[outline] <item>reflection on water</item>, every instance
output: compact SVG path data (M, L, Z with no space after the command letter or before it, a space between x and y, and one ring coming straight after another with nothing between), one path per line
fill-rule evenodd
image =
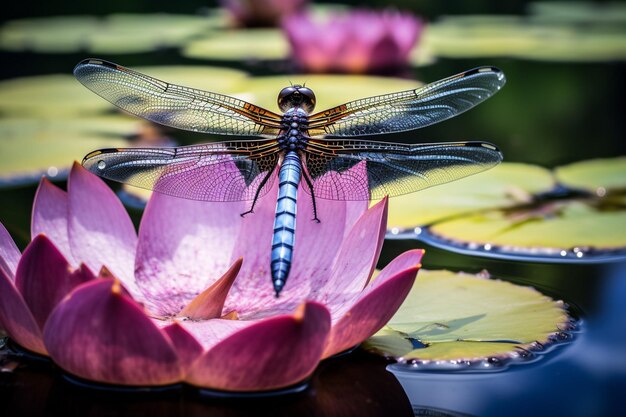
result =
M399 383L384 367L387 363L384 359L358 351L324 361L318 368L309 382L309 388L302 392L279 397L233 399L207 397L193 387L185 386L167 391L147 392L118 392L89 389L71 383L53 366L45 363L23 362L12 372L0 372L0 406L6 416L37 416L41 415L78 416L152 416L252 416L256 415L287 416L373 416L412 416L411 406Z

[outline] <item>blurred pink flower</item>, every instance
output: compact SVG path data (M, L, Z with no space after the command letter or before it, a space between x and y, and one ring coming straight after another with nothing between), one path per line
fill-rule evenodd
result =
M304 13L291 16L283 20L283 27L291 46L291 52L296 64L306 71L315 72L336 72L357 73L394 71L406 67L412 50L418 41L423 28L423 22L411 14L388 10L379 12L363 10L355 10L345 14L335 14L322 21Z
M281 21L285 17L300 11L308 4L308 0L220 0L221 5L228 11L236 26L253 27L266 27L277 26Z
M63 370L83 378L104 383L145 386L169 384L184 381L200 387L236 391L268 390L289 386L310 376L321 359L350 348L379 330L397 310L415 280L423 250L408 251L393 260L372 283L370 279L379 255L386 227L387 200L382 201L367 210L367 203L318 200L319 224L314 222L310 205L302 204L298 213L297 248L290 278L280 298L274 298L268 270L275 201L276 188L260 200L254 214L241 219L246 203L210 203L179 199L155 193L145 209L138 235L122 204L103 181L76 164L70 173L67 193L43 179L35 197L32 220L32 241L21 255L5 228L0 225L0 323L17 343L34 352L50 356ZM97 280L91 271L100 271Z

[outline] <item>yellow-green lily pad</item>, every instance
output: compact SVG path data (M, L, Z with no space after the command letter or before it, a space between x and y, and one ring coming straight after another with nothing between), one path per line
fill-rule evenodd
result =
M16 78L0 82L0 115L7 117L17 117L40 116L50 118L92 113L106 111L111 105L86 89L70 74L71 68L68 68L68 75L50 75Z
M0 186L15 185L37 181L43 174L53 178L63 178L75 160L81 161L85 154L97 148L127 146L128 142L120 136L120 132L129 130L138 123L128 118L110 116L102 118L81 119L74 123L70 120L16 119L0 119Z
M508 248L519 253L567 256L569 250L575 250L571 255L581 258L590 250L614 250L626 247L626 209L612 210L594 206L583 201L574 200L544 204L539 207L523 208L510 211L495 210L458 218L432 225L428 231L436 236L455 242L469 242L476 246L491 248Z
M529 203L535 194L549 191L554 187L555 182L550 171L539 166L517 163L503 163L491 170L456 181L432 188L391 199L389 205L389 217L388 224L390 228L409 228L426 225L451 217L486 209L511 207L516 205Z
M616 158L607 158L582 161L555 168L555 176L560 183L572 188L587 190L600 196L603 196L607 190L626 190L626 157L620 157Z
M250 60L275 60L286 59L289 53L289 45L282 31L278 29L234 29L215 32L203 38L196 39L188 43L182 51L183 55L190 58L231 61Z
M112 105L83 86L70 74L48 75L17 78L0 82L0 115L7 117L15 117L34 116L44 118L64 117L109 112L115 109ZM202 89L216 91L231 91L241 88L237 85L247 78L247 73L238 70L205 66L155 66L134 68L162 80Z
M0 48L15 51L28 51L52 53L65 53L83 50L93 53L133 53L153 50L157 48L178 46L186 42L192 37L209 31L220 25L221 18L217 15L205 16L162 14L115 14L103 17L87 16L62 16L20 19L7 22L0 29Z
M342 75L292 74L278 76L254 77L249 79L245 86L245 90L237 92L237 96L273 111L278 111L276 103L279 91L290 84L304 84L314 90L317 102L315 111L320 111L356 99L420 87L421 83L416 81L389 77Z
M486 277L447 271L429 271L421 270L413 287L405 301L386 327L366 341L364 346L367 350L403 361L431 362L436 361L477 361L493 357L504 358L517 356L519 349L531 349L536 342L544 345L553 341L555 336L571 326L571 321L562 302L553 300L530 287L524 287Z
M535 20L531 17L513 16L448 16L428 26L425 32L423 42L436 56L457 58L466 57L511 57L555 61L600 61L626 58L626 31L622 25L606 26L600 24L582 27L557 21Z

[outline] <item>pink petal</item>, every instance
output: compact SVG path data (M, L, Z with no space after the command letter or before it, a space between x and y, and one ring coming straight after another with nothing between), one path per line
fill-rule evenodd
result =
M76 286L95 278L94 274L84 265L74 271L67 261L46 235L37 235L26 248L18 265L15 282L16 287L22 295L40 328L43 328L49 315L59 302Z
M27 305L23 298L4 269L0 267L0 321L10 337L23 347L39 354L46 355L47 353L43 343L41 331Z
M0 270L4 270L7 276L12 282L14 277L21 254L12 238L2 223L0 223Z
M295 314L275 317L261 321L235 333L209 350L195 363L186 380L195 385L215 389L235 391L250 391L269 390L289 386L301 381L311 374L319 361L330 327L330 315L324 306L313 302L307 302L299 307Z
M139 292L134 281L134 259L137 239L134 227L125 209L113 192L104 182L75 162L68 181L69 213L69 235L71 250L76 260L85 263L94 271L98 271L105 265L114 275L118 277L135 297Z
M165 334L161 332L144 313L143 309L126 292L117 280L102 278L82 285L74 290L70 296L64 299L52 313L44 329L44 340L51 357L63 369L82 378L105 383L128 385L162 385L178 382L181 378L180 362L175 349Z
M221 317L225 300L232 285L242 265L242 258L239 258L224 275L210 287L201 293L190 302L178 315L183 316L196 320L206 320Z
M36 236L43 233L50 239L72 265L78 265L73 257L70 246L68 234L68 200L67 193L56 186L44 177L39 184L35 197L32 211L31 232L31 239L35 239Z
M197 295L208 287L227 271L231 265L231 254L241 223L241 214L245 209L242 203L192 201L154 193L144 213L139 231L139 238L136 261L136 277L138 285L150 301L150 310L162 315L173 315L177 313Z
M324 287L320 288L315 298L329 307L334 317L334 311L338 309L348 301L353 300L355 295L361 292L367 283L374 269L379 256L385 234L387 215L387 199L385 198L367 211L354 226L349 234L345 239L334 265L331 277Z
M187 331L177 322L174 322L161 330L169 337L170 341L176 350L180 359L181 367L186 371L203 352L202 345Z
M270 261L271 243L278 188L278 181L274 181L273 187L262 197L258 201L253 212L246 215L242 220L242 225L236 240L231 259L235 260L243 256L243 263L237 279L233 284L225 305L225 310L236 310L242 317L264 308L267 303L274 303L274 294L271 281L270 268Z
M402 254L387 266L388 272L381 271L374 284L370 285L356 300L352 305L348 304L350 310L338 314L339 318L333 325L329 339L323 357L328 357L352 347L360 343L382 328L392 317L405 299L414 283L417 272L421 266L420 262L423 251L415 250Z
M275 213L278 190L277 183L259 203L254 213L246 217L233 256L244 256L243 268L234 284L226 304L227 309L235 309L242 318L259 318L270 315L284 314L293 310L329 280L333 264L345 236L355 221L367 208L367 204L359 190L351 195L359 201L340 201L317 199L317 212L320 223L314 221L312 198L303 179L298 192L298 207L296 223L296 235L292 267L286 286L278 299L275 297L271 283L270 269L272 230ZM359 164L340 175L352 178L362 178L364 165ZM331 182L339 173L329 173L319 180ZM249 218L253 218L254 222L250 222Z
M258 322L254 320L248 320L226 319L222 318L203 321L194 321L192 320L178 321L178 324L191 334L202 346L205 351L208 350L231 335Z

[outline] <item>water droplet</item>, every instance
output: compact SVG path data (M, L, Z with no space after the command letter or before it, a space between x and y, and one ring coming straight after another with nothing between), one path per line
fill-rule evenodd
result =
M106 162L102 160L100 160L97 164L97 168L100 170L102 170L106 168Z
M47 176L51 177L55 177L57 176L59 172L58 168L54 166L50 166L47 170Z
M567 256L567 251L563 250L561 250L560 253L560 255L564 257Z
M579 252L581 251L577 252L576 253L576 257L578 258L582 258L584 256L583 252Z
M420 227L416 227L414 228L414 232L416 235L420 235L422 232L422 228Z
M391 229L391 233L394 235L398 235L400 231L399 228L395 227Z
M492 245L488 243L487 243L483 246L484 250L489 251L492 249Z
M598 187L596 190L596 195L599 197L604 197L606 194L606 188L602 187Z

